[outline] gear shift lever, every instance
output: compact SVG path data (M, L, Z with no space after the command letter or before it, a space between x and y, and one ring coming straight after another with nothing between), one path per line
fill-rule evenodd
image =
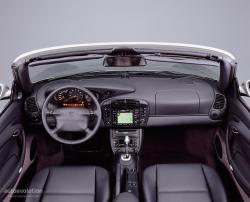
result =
M123 155L121 156L122 160L127 161L128 161L132 158L131 157L129 153L129 144L130 140L129 136L125 136L124 143L125 141L125 155Z
M130 140L129 136L125 136L125 141L124 139L125 145L125 154L128 155L129 155L129 144Z

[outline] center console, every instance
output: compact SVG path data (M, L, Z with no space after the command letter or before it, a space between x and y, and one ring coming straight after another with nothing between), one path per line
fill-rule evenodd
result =
M147 102L143 100L135 99L112 99L105 101L102 105L103 121L105 126L110 128L110 139L111 147L115 157L114 165L116 177L115 197L119 196L123 192L129 193L133 193L139 199L139 190L138 183L139 179L138 175L139 157L140 148L142 143L143 129L147 124L149 113L149 106Z
M146 126L148 120L149 110L149 106L147 102L143 100L127 99L116 99L114 100L109 100L102 104L103 118L103 119L105 126L109 127L118 128L120 127L125 128L123 127L129 128L135 128L142 127Z
M143 133L143 129L123 128L117 129L110 129L110 137L111 147L115 157L114 163L116 176L116 183L115 196L117 196L123 192L129 192L134 194L138 199L139 197L138 177L139 153L142 141Z
M113 153L127 153L125 152L131 153L135 153L135 154L139 152L141 146L143 130L141 129L111 129L110 132L110 140L111 146ZM128 138L127 151L126 150L126 144L125 139Z

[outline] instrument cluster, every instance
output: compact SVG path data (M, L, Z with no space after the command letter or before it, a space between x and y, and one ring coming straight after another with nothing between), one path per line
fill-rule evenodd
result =
M53 100L54 104L57 104L58 106L65 107L88 107L92 105L93 103L93 101L91 97L83 91L77 88L67 88L61 90L57 93L54 95ZM99 99L99 95L96 93L94 93L94 94L98 100Z

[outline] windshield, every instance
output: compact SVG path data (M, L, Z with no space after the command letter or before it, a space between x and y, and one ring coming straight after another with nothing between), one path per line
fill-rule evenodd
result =
M195 59L180 59L176 60L172 58L152 57L145 57L146 64L142 66L129 66L124 67L120 66L119 67L109 66L105 66L103 57L99 58L96 58L84 60L65 62L61 61L57 63L55 62L51 63L33 64L32 63L28 66L30 78L32 83L34 83L45 80L59 78L77 74L82 74L92 72L111 72L117 71L117 73L125 71L127 72L131 71L150 72L170 72L182 74L192 75L200 77L203 77L215 80L219 80L220 69L219 64L215 62L203 60Z

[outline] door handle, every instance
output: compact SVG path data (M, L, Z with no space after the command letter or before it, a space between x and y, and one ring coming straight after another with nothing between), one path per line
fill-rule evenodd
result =
M232 132L234 135L238 135L239 133L238 129L234 127L232 128Z
M21 129L18 129L14 131L12 135L14 137L20 136L21 132Z

